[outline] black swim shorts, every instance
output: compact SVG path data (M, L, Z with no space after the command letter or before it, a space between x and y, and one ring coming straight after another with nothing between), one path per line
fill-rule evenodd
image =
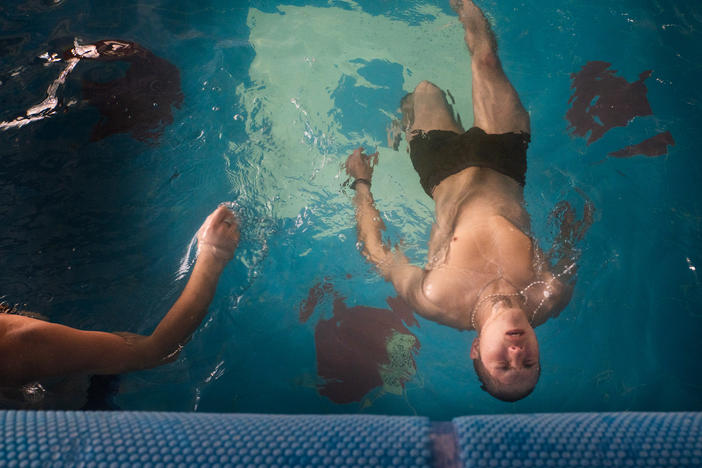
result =
M488 134L479 128L474 127L462 134L450 131L432 130L428 132L416 131L414 137L410 142L410 156L414 167L420 177L420 183L430 197L435 187L446 178L467 168L476 166L489 168L508 176L524 187L527 164L526 153L531 134L523 133Z

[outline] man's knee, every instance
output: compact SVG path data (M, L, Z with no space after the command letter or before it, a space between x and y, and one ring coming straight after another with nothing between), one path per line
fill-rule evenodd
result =
M422 94L429 95L434 94L439 95L443 95L443 91L430 81L422 80L416 87L414 91L414 95Z

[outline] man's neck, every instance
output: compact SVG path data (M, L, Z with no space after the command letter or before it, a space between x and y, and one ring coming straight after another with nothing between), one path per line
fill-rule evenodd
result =
M487 284L479 295L471 316L471 320L473 328L480 331L486 323L494 319L502 313L504 309L519 309L523 315L524 312L520 310L523 302L523 294L513 284L501 277Z

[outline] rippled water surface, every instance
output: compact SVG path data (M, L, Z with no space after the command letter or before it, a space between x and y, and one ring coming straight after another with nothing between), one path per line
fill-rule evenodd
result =
M425 263L434 205L421 189L402 140L397 151L391 148L386 129L398 115L399 100L425 78L450 91L464 125L471 125L470 64L461 27L446 1L133 1L31 0L0 6L0 289L4 300L73 327L149 333L181 292L190 262L187 246L207 214L221 202L237 202L244 234L237 256L223 275L208 317L176 362L157 369L121 376L114 403L124 409L290 413L358 412L426 415L439 420L470 413L599 410L701 410L702 292L698 268L702 260L701 166L697 142L702 98L695 76L699 75L702 6L653 1L591 2L478 2L494 23L504 67L532 117L532 134L525 195L535 234L545 247L555 235L549 215L557 201L568 200L581 211L583 194L597 206L595 222L583 241L578 283L572 301L559 317L538 328L544 371L534 394L515 404L500 403L481 391L467 354L473 335L428 322L394 299L395 293L358 254L351 199L341 164L356 145L381 154L372 187L391 242L401 242L414 265ZM78 58L70 71L68 49L100 41L126 43L121 55Z

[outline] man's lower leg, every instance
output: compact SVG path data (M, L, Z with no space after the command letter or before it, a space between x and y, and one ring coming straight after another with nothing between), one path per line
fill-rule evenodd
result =
M465 41L472 56L478 55L497 54L497 42L489 23L480 9L470 0L452 0L452 5L456 10L463 25L465 30Z

